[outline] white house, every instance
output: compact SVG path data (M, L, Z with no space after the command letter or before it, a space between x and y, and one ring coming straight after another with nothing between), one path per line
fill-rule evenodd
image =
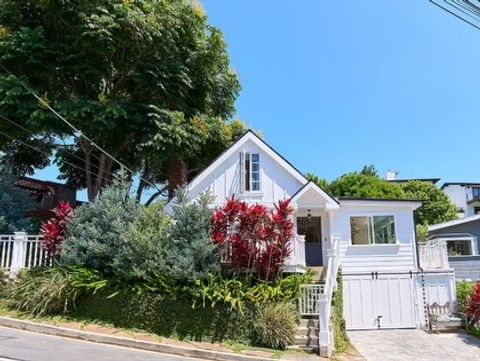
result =
M421 206L421 202L414 200L337 199L315 184L307 180L301 172L252 132L248 131L245 135L215 160L188 185L190 196L194 199L202 192L208 191L213 194L216 206L222 206L226 199L233 195L246 202L263 204L271 207L280 200L290 199L294 208L295 236L292 240L294 252L285 271L302 272L308 267L327 267L326 284L320 290L315 302L304 314L317 314L320 319L320 331L319 340L321 353L326 354L331 350L332 338L329 329L331 297L335 287L338 266L342 270L344 289L344 314L348 329L407 328L416 328L425 325L425 305L429 303L454 301L454 274L449 266L445 248L434 245L418 249L415 234L414 212Z
M449 197L450 201L456 206L458 217L470 217L480 213L480 183L464 182L454 182L449 183L444 183L441 188L445 194Z

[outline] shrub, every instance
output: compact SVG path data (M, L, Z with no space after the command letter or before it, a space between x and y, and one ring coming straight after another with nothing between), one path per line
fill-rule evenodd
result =
M469 328L475 329L479 327L480 319L480 281L475 286L473 292L470 297L468 301L468 306L466 309L466 314L468 318L469 324Z
M79 268L63 268L53 267L51 268L44 268L34 269L23 272L15 282L11 282L7 288L7 294L10 300L12 307L29 313L33 316L41 316L49 314L53 315L58 314L65 314L71 311L80 295L87 293L93 293L97 290L107 286L107 282L101 278L100 274L90 270Z
M293 303L278 303L274 304L268 304L260 309L257 316L254 327L254 342L260 346L265 346L270 348L283 350L289 345L293 344L298 325L299 317L297 310Z
M116 255L113 261L112 268L113 274L120 279L128 282L145 281L151 280L166 269L166 243L168 242L170 221L163 209L164 203L155 204L143 209L141 215L131 226L123 237L123 241L120 249L116 250Z
M43 236L42 246L50 257L55 257L61 249L61 246L66 237L66 227L73 214L73 210L70 204L62 201L54 211L56 215L41 225L41 232Z
M457 301L458 311L464 313L465 313L469 303L469 299L470 297L473 293L475 285L475 282L471 281L460 281L462 282L457 282L456 289L457 287Z
M222 247L227 246L231 264L234 270L250 274L255 274L260 280L269 281L278 277L282 270L285 260L291 253L289 241L293 235L293 223L290 218L292 211L289 201L280 201L274 211L270 211L263 205L256 204L250 205L233 197L227 201L224 207L217 210L213 217L212 234L213 242Z
M333 301L333 320L334 344L336 352L343 352L347 349L349 345L349 341L348 336L346 330L346 325L345 320L343 316L343 278L341 273L339 272L337 279L337 289L334 294Z
M97 270L106 276L114 276L114 261L123 245L125 235L131 226L141 215L142 206L134 199L129 196L129 185L124 181L117 179L114 184L103 191L95 202L77 208L72 219L67 226L67 237L63 245L60 257L62 264L83 266Z
M188 281L206 277L209 273L217 273L220 269L220 260L217 245L211 242L210 234L212 214L210 207L212 200L212 196L208 193L204 193L195 201L190 200L184 188L180 188L176 193L176 201L173 207L173 211L171 215L172 223L169 240L166 244L167 249L165 251L168 257L165 267L165 272L168 276L180 281Z

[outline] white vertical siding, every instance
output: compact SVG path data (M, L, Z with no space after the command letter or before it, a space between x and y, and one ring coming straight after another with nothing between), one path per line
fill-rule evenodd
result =
M260 154L260 167L261 191L257 193L254 192L242 194L240 183L240 166L239 155L240 151L233 154L229 157L213 172L209 175L197 186L193 189L190 189L190 196L195 199L201 192L210 191L215 198L214 205L218 206L224 204L225 200L233 195L243 200L253 203L260 203L270 207L279 200L283 200L292 196L304 185L287 172L265 152L253 142L249 141L240 149L242 151Z

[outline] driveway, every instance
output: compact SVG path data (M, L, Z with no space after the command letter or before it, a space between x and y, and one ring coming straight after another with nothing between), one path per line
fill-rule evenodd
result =
M367 361L449 361L453 360L464 361L480 361L480 340L471 336L461 333L453 333L429 334L422 330L379 330L377 331L353 331L348 334L353 345Z

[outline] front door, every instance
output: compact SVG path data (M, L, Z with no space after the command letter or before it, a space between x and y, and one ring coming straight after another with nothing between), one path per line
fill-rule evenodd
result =
M322 238L321 221L321 217L297 217L297 234L305 236L305 249L306 265L311 267L318 266L322 266Z

